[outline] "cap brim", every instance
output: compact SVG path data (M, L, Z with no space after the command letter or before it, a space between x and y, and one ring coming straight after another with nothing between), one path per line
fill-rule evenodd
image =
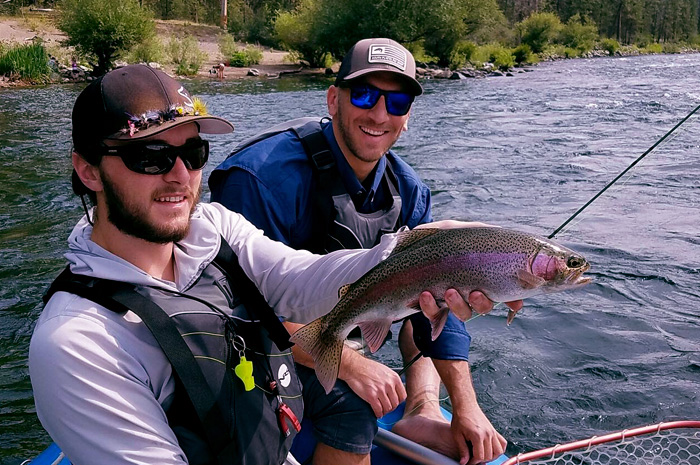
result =
M394 74L398 77L402 78L404 82L408 84L413 95L418 96L423 93L423 88L417 80L399 71L397 71L392 67L385 68L371 68L359 70L350 74L343 78L342 82L352 81L353 80L368 74L382 72L388 72Z
M173 120L164 122L164 123L155 125L146 129L140 129L132 135L128 132L118 132L106 138L108 140L134 140L152 136L174 128L190 122L195 122L198 124L200 133L211 134L226 134L234 131L234 126L228 121L222 118L208 115L206 116L188 116L178 117Z

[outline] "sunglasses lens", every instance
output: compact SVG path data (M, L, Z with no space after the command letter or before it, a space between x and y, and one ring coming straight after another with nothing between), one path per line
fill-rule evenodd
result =
M145 144L138 147L129 147L125 154L120 154L127 168L137 173L154 175L167 173L172 169L179 155L188 170L198 170L203 168L208 160L209 150L209 146L208 141L200 139L193 139L181 146L173 146L163 143L159 143Z
M180 156L188 170L199 170L203 168L208 161L209 151L209 142L201 139L197 139L189 143L184 146L175 148L176 149L182 149L178 154Z
M414 99L413 95L401 92L393 92L391 93L386 93L385 97L387 112L392 115L398 116L402 116L408 113Z
M362 109L370 109L374 107L381 96L385 96L386 109L389 114L396 116L402 116L408 113L414 99L413 95L407 93L394 91L385 91L366 84L365 86L351 87L350 90L351 103L355 106Z
M380 90L364 86L363 86L361 87L354 87L350 89L351 103L355 106L364 109L369 109L375 106L380 96Z
M177 155L173 154L168 150L169 146L165 144L147 144L135 149L130 153L125 153L122 158L126 166L132 171L142 174L153 174L153 175L165 173L171 170L175 163Z

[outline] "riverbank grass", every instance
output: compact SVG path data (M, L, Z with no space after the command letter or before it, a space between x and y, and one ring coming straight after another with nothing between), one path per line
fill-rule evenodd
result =
M44 46L40 43L24 44L8 46L0 43L0 75L4 75L8 76L12 79L17 78L34 83L46 83L50 81L51 70L48 64L48 54Z

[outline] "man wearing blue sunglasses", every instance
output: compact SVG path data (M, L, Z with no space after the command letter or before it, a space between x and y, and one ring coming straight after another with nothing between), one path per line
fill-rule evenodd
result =
M392 39L375 38L358 41L346 54L334 84L326 91L330 121L308 118L285 122L241 143L212 173L209 182L213 200L245 216L270 237L297 248L323 253L345 248L368 248L376 244L384 233L432 221L430 191L410 166L390 150L408 124L412 102L424 91L415 77L415 60L409 51ZM405 364L416 361L406 372L406 389L394 370L351 351L344 351L338 383L327 397L312 372L313 362L307 354L295 349L294 356L304 388L305 416L311 419L318 445L313 453L313 464L367 464L376 426L374 419L392 411L406 398L405 414L392 431L469 464L490 460L503 452L506 442L479 408L470 378L468 360L470 338L462 323L452 317L438 340L431 342L428 321L421 315L409 317L400 330L399 344ZM444 382L452 399L453 419L451 426L443 417L438 404L440 380ZM468 299L473 306L490 308L491 303L482 293L474 292ZM290 333L296 326L287 322ZM310 410L325 414L312 416Z
M319 257L270 240L242 216L216 204L199 204L202 174L210 150L201 134L229 134L234 128L228 121L211 115L173 77L144 65L130 65L110 72L89 84L79 95L73 108L73 191L95 204L73 228L66 257L69 263L44 296L45 307L35 327L29 351L29 367L37 414L43 426L73 464L152 465L279 465L296 463L288 454L303 412L301 386L293 365L289 336L278 317L306 323L328 312L338 299L337 288L357 279L389 255L398 238L387 234L378 246L369 250L344 250ZM421 307L431 315L439 311L435 301L425 292L420 297ZM463 320L471 316L471 308L461 298L452 308Z

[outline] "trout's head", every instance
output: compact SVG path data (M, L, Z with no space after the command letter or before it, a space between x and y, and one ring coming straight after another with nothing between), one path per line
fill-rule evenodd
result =
M583 273L589 269L590 265L586 259L581 255L571 250L557 244L550 242L545 242L542 245L531 258L530 263L531 273L536 276L545 280L542 290L552 292L580 287L591 282L591 278L583 276Z

